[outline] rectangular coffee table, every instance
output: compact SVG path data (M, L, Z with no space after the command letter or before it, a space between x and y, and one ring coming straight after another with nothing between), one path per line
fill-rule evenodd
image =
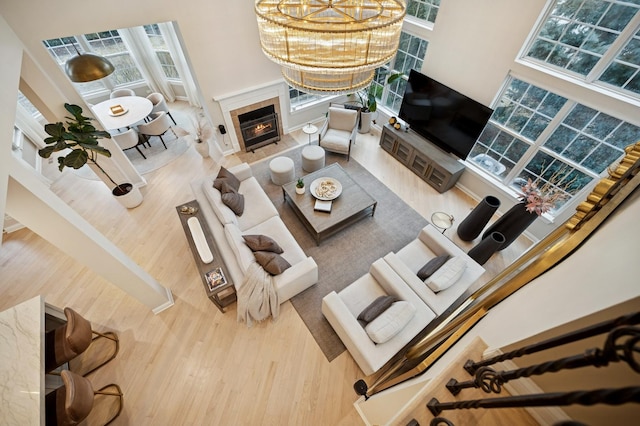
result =
M373 217L378 202L370 196L350 175L346 173L339 164L335 163L324 168L304 176L306 190L304 194L296 194L295 189L295 180L282 186L284 199L291 207L315 239L317 244L323 239L341 230L359 220L369 215ZM331 212L321 212L314 210L316 198L311 195L310 190L311 183L317 179L327 177L335 179L342 185L342 193L332 203Z

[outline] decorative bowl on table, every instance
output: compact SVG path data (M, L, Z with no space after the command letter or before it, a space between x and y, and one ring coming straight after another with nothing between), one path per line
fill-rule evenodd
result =
M316 198L320 200L328 201L336 199L340 195L342 191L342 186L339 181L333 178L329 177L321 177L313 181L310 186L310 191L312 195Z

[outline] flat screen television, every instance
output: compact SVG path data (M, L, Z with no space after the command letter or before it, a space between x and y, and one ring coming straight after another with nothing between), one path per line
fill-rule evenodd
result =
M466 158L489 119L493 110L472 99L417 71L411 70L398 116L409 125L411 129L427 139L445 151L453 154L462 159Z

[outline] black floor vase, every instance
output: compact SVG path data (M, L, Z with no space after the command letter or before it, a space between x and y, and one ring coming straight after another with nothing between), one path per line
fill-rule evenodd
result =
M500 200L494 196L486 196L467 216L458 226L457 231L458 236L464 241L470 241L478 237L484 228L500 205Z
M488 237L493 232L499 232L504 236L505 241L498 250L502 250L507 247L530 225L535 221L538 216L536 213L530 213L527 211L524 203L518 203L511 208L486 230L483 235L483 239Z
M505 238L500 232L493 232L486 237L482 239L479 243L468 252L468 255L479 264L482 265L487 262L490 257L504 244Z

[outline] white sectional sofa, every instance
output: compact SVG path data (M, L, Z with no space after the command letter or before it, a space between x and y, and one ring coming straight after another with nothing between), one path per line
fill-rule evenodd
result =
M322 305L322 312L334 329L363 372L367 375L372 374L378 370L407 344L435 318L435 314L422 301L404 282L383 259L378 259L371 266L370 271L338 293L334 291L323 298ZM409 322L394 336L389 340L383 343L375 343L357 319L358 315L378 297L390 294L400 300L408 302L415 308L415 313Z
M322 312L340 338L363 372L367 375L371 375L380 369L424 329L436 316L440 315L482 275L485 270L445 236L431 225L427 225L420 232L417 238L396 253L392 252L374 262L369 272L339 292L333 292L324 297L322 303ZM358 321L358 317L378 296L393 295L400 300L409 302L415 309L415 313L409 322L398 325L402 319L392 316L384 318L397 333L384 343L375 343L365 326ZM463 271L450 287L435 293L417 275L418 270L431 260L440 255L448 255L453 258L461 258L465 266Z
M217 172L209 177L191 182L191 187L223 258L227 273L231 278L236 288L239 289L245 281L245 275L250 264L255 261L253 253L243 240L243 235L265 235L275 240L285 251L280 255L291 264L290 268L272 278L281 304L289 299L314 284L318 282L318 268L313 258L307 256L281 220L275 207L252 174L251 169L246 162L228 169L241 181L238 192L244 195L245 210L241 216L236 216L230 208L223 204L220 192L213 187L213 182L217 176Z
M420 232L418 237L396 253L390 253L384 257L387 262L437 315L441 314L448 308L484 273L485 269L471 258L461 249L439 231L431 225L427 225ZM434 294L417 275L418 270L429 260L438 256L446 254L455 257L462 257L465 261L466 267L461 277L450 287Z

